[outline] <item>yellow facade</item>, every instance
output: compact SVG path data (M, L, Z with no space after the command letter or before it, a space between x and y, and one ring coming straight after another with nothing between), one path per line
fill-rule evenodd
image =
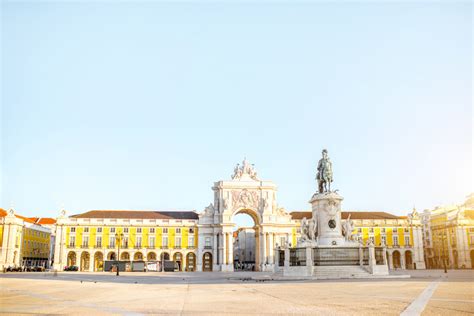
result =
M23 240L23 244L21 248L22 252L22 257L33 258L42 258L47 259L49 256L49 251L51 234L50 233L31 228L24 227L22 232L18 233L16 237L16 244L19 245Z
M84 248L110 248L110 237L123 234L128 240L126 248L124 240L121 245L121 249L147 248L162 249L186 249L190 248L189 243L190 227L166 227L167 233L163 232L164 227L155 227L155 233L151 233L151 227L141 227L142 233L137 233L138 227L115 227L115 233L111 232L111 227L103 226L89 226L89 232L84 232L85 226L69 226L65 228L66 234L65 239L67 248L77 249ZM197 249L198 235L198 231L197 227L193 227L194 244L190 246ZM155 243L153 248L149 246L149 236L155 236ZM97 236L101 236L102 240L101 245L97 245ZM168 236L168 241L167 245L163 245L163 237ZM176 237L181 235L181 243L176 245ZM84 235L89 237L87 245L82 244L85 240ZM141 242L139 246L137 236L141 236ZM98 233L98 227L102 227L102 233ZM177 229L181 229L181 234L176 233ZM74 235L74 244L71 242ZM128 234L124 231L128 228ZM70 230L74 227L75 231Z

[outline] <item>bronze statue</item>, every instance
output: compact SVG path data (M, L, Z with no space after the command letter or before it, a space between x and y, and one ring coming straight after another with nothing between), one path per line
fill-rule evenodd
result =
M330 186L332 181L333 183L332 163L329 159L328 155L328 151L325 149L323 149L322 154L322 158L319 160L317 169L318 171L316 178L318 182L319 193L330 192Z

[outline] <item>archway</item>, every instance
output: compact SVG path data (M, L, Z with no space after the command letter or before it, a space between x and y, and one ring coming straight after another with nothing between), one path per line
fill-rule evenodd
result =
M115 252L110 252L108 255L108 260L113 261L117 260L116 259L116 255Z
M397 269L401 268L401 259L400 252L397 250L395 250L392 255L393 265L393 269Z
M228 263L232 263L235 270L256 271L260 270L259 249L260 245L259 230L258 226L259 218L256 212L248 209L243 209L235 212L232 221L234 224L232 240L233 240L232 246L232 257Z
M83 251L81 255L81 263L80 270L83 271L88 271L90 267L90 255L87 251Z
M126 260L126 261L130 260L130 256L128 252L123 252L120 256L120 260Z
M413 267L412 252L408 250L406 251L405 252L405 263L406 269L413 269Z
M203 271L212 271L213 263L212 254L209 252L205 252L203 255Z
M76 264L76 253L72 251L71 250L68 254L67 259L67 264L68 268L70 266L75 266Z
M143 261L143 256L141 252L136 252L134 256L134 261Z
M155 252L151 252L147 254L147 260L150 261L155 261L156 259L156 254Z
M471 250L470 253L471 264L471 268L474 269L474 250Z
M188 253L186 256L186 271L188 271L192 272L196 270L196 255L193 253Z
M178 271L182 271L183 260L182 255L180 252L176 252L173 256L173 260L175 263L175 267L177 264Z
M101 252L96 252L94 256L94 271L103 271L103 253Z
M161 260L170 260L170 255L168 254L170 253L165 252L161 253L161 257L160 255Z

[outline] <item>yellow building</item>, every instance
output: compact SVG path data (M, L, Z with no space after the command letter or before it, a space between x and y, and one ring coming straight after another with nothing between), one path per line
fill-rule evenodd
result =
M438 207L432 210L425 210L422 216L423 220L424 234L425 257L426 263L429 268L474 268L474 194L470 194L464 204Z
M415 210L407 216L398 216L383 212L373 212L348 211L341 212L342 224L350 217L354 225L353 237L361 242L366 246L371 239L375 246L386 246L389 269L425 269L423 250L422 233L422 225L421 220ZM303 217L311 218L313 213L307 210L302 212L292 212L291 214L293 219L300 222ZM300 233L299 228L300 224L299 222L296 235L294 239L299 238Z
M42 225L39 220L30 218L15 214L15 210L11 208L7 211L0 208L0 243L1 247L0 266L2 269L6 267L25 267L40 266L45 268L49 268L50 257L50 253L51 229Z
M106 210L95 210L80 214L66 217L64 211L57 221L55 255L55 268L60 270L71 266L77 266L80 271L108 271L117 260L124 264L123 270L137 271L147 269L155 270L165 261L174 261L176 270L183 271L196 271L196 251L198 239L197 216L196 212L168 212L146 211Z

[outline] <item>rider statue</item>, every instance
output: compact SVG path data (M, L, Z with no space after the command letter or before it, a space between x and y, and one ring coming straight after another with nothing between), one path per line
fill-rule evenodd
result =
M330 186L332 181L333 183L332 163L329 158L328 155L328 151L325 149L323 149L322 154L322 158L319 160L317 170L318 170L316 178L318 182L319 192L319 193L330 192Z

